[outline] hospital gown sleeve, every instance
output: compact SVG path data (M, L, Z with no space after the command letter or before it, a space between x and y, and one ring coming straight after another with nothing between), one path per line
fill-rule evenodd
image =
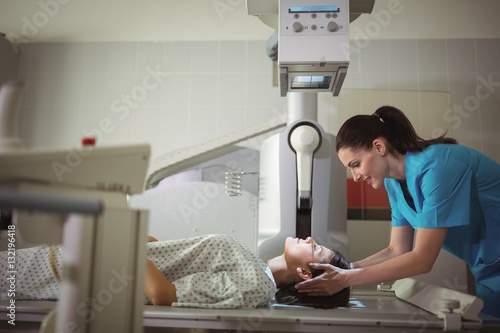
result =
M13 270L8 267L7 252L0 252L0 270L3 274L0 283L0 299L9 299L13 298L17 299L40 300L56 300L60 292L60 287L51 269L51 264L49 258L49 246L42 245L36 247L19 249L15 250L15 272L10 272ZM55 247L55 267L60 273L62 269L62 257L61 246ZM14 277L15 287L11 295L8 294L9 286L9 281L7 277Z

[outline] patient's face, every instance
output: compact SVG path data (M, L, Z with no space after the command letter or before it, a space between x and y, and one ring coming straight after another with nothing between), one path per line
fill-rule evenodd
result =
M288 237L285 242L285 247L284 254L287 264L292 267L301 267L305 269L309 269L309 263L316 262L328 262L333 255L333 251L323 246L319 245L309 236L306 240Z

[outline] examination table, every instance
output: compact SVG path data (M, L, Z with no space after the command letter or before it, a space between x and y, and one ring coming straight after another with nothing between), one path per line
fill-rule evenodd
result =
M349 307L327 310L293 306L275 305L269 308L221 310L146 305L144 311L144 332L179 332L179 328L191 328L240 332L379 332L432 332L457 331L454 323L439 318L435 315L399 298L391 291L379 291L353 290ZM46 301L16 301L16 325L12 326L5 322L7 301L1 301L0 316L0 332L37 332L43 319L55 306L56 302ZM481 314L481 321L458 320L458 331L466 332L500 332L499 322L492 317Z

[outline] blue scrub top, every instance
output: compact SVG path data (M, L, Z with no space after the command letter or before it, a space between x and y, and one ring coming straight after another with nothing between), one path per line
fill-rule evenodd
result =
M392 213L392 225L396 227L410 224L415 228L449 228L442 248L467 262L476 280L476 285L481 284L490 289L500 297L500 165L489 157L471 148L455 144L436 144L430 146L421 152L407 153L405 159L406 181L386 178L385 185L390 201ZM500 310L500 298L495 306Z

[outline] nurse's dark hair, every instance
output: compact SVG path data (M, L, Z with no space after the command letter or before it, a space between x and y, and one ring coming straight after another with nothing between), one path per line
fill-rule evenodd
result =
M349 302L350 296L350 288L345 288L338 292L330 296L310 296L304 293L299 293L295 286L296 283L291 283L279 289L275 295L276 302L281 304L305 306L310 307L326 309L329 309L346 306ZM333 254L329 262L324 262L343 269L350 269L350 262L339 252L333 250ZM318 270L311 268L312 277L318 276L324 272L323 270Z
M378 138L383 138L388 146L389 153L393 154L394 150L403 155L407 152L419 152L431 145L441 143L454 144L458 143L454 138L446 137L446 133L434 139L426 140L420 137L416 132L410 121L402 111L395 107L391 106L382 106L375 111L372 115L357 115L350 118L343 124L338 132L336 139L336 151L345 148L370 150L372 146L373 141Z

